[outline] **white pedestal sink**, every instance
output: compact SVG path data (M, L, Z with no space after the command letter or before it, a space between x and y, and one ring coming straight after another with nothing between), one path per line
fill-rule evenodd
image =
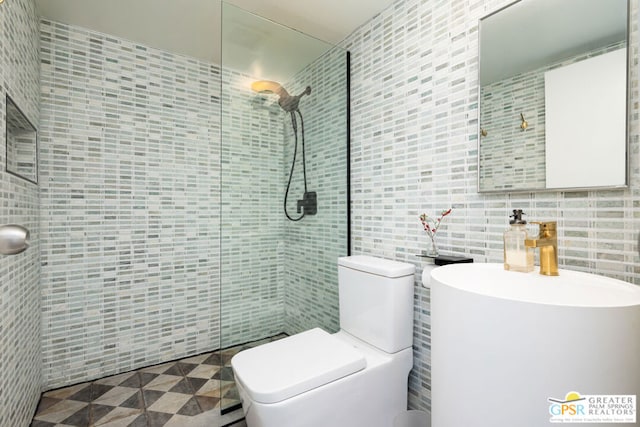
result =
M478 264L452 264L431 271L432 373L432 427L537 427L550 425L550 398L562 400L573 390L581 395L635 395L640 399L640 287L622 281L584 273L562 270L557 278L537 274L504 271L502 264ZM581 425L612 425L593 423Z

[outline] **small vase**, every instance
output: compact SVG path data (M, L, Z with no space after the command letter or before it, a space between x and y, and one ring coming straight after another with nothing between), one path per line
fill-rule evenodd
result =
M426 251L425 250L425 255L429 257L437 257L439 254L437 246L435 241L435 237L434 235L430 235L428 234L429 239L428 243L428 247Z

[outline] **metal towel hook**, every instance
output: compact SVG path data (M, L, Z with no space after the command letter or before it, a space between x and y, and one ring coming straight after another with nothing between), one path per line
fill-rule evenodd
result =
M523 131L527 129L528 127L528 122L526 121L524 116L523 113L520 114L521 118L521 124L520 126Z
M0 226L0 254L5 255L13 255L18 254L26 250L29 246L30 232L26 228L19 225L12 224Z

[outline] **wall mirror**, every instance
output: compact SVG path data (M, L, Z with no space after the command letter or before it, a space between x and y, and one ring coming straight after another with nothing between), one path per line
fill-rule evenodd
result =
M11 98L7 94L6 99L6 171L33 183L37 184L38 179L37 138L37 130Z
M628 30L629 0L520 0L481 19L479 25L479 73L478 192L558 190L625 187L628 181Z

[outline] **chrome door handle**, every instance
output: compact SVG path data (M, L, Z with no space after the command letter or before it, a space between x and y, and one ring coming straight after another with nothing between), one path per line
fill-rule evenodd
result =
M13 255L18 254L26 250L29 246L30 232L26 228L19 225L10 224L12 225L6 225L0 226L0 254L5 255Z

